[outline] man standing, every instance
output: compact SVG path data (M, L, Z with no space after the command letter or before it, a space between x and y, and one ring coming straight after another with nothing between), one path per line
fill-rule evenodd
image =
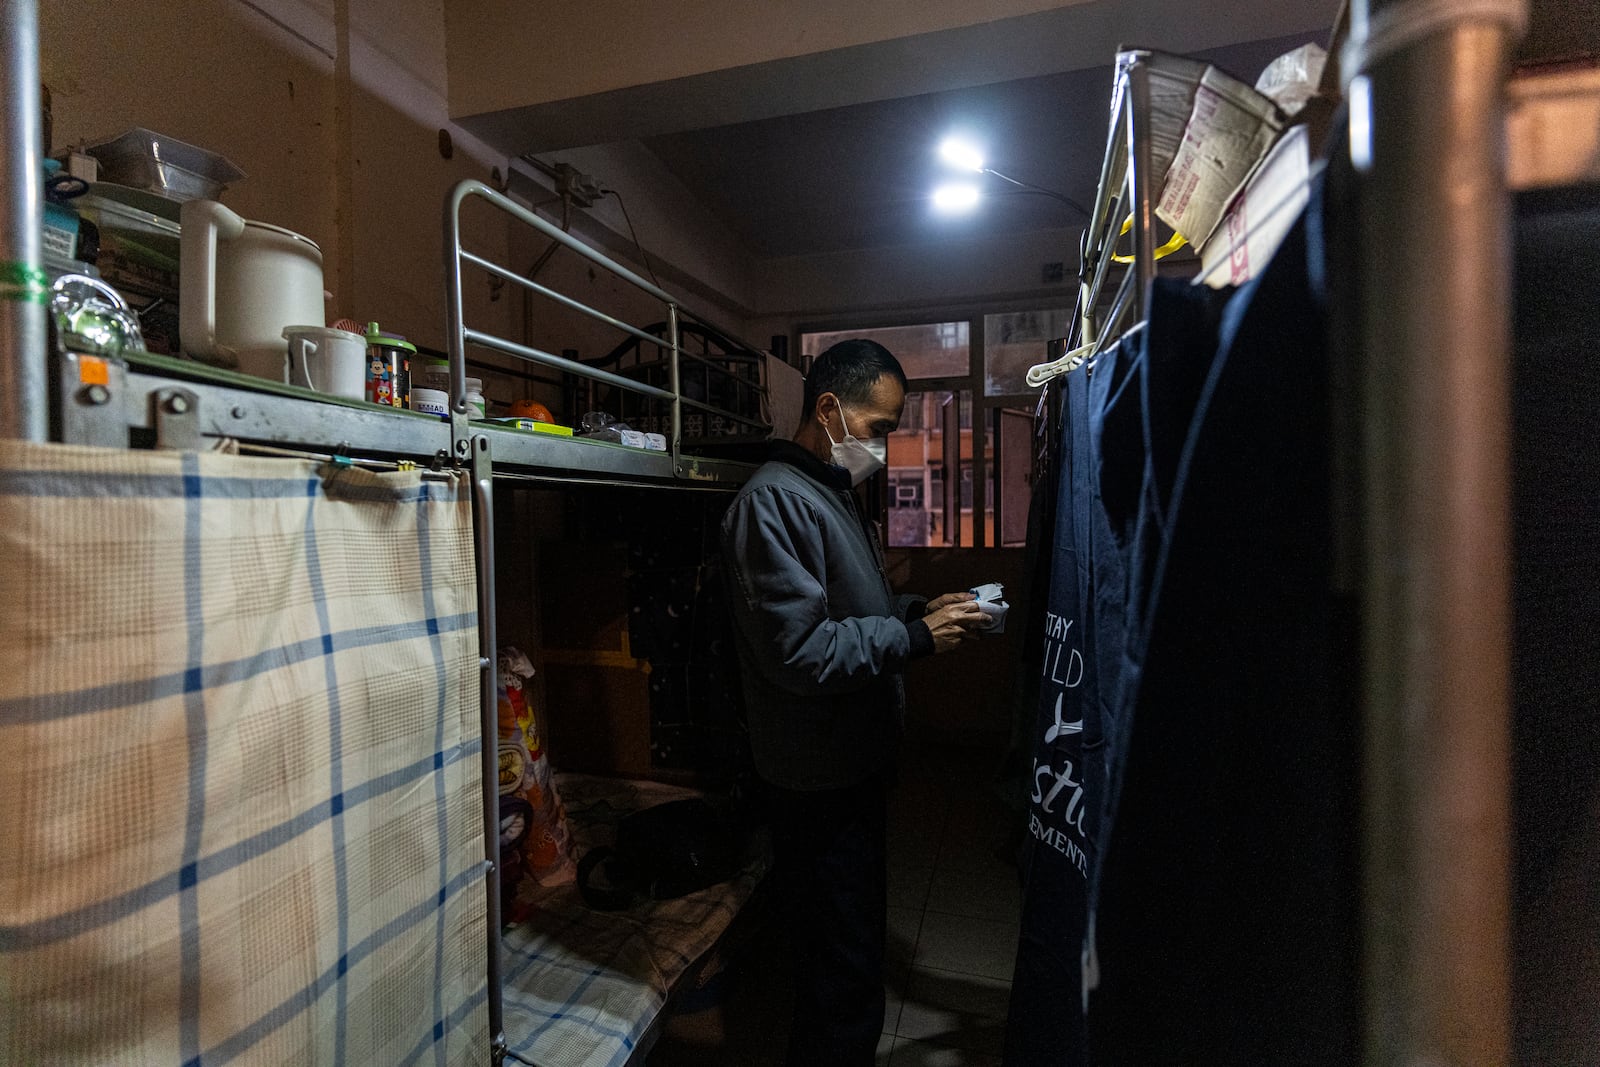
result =
M769 788L778 880L786 899L795 952L796 999L789 1045L789 1067L871 1065L883 1023L886 932L886 791L894 772L904 710L902 670L911 659L955 648L974 635L985 619L970 593L949 593L932 601L892 594L875 526L865 516L852 489L884 466L888 435L899 426L907 380L897 360L878 343L855 338L835 344L815 360L805 384L804 415L793 442L776 442L772 457L740 491L722 524L722 540L755 769Z

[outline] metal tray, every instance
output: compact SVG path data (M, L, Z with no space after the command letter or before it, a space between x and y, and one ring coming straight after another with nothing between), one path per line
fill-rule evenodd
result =
M214 199L232 182L245 177L245 173L224 156L137 126L116 138L83 149L99 162L103 180L156 193L173 200Z

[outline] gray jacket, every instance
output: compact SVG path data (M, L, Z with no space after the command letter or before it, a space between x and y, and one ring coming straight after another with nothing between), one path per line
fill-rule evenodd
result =
M844 788L892 767L905 711L901 670L911 657L933 652L932 636L920 619L925 600L893 594L886 577L875 528L863 520L847 475L791 443L777 442L772 456L740 491L722 522L722 545L756 772L774 785L797 790Z

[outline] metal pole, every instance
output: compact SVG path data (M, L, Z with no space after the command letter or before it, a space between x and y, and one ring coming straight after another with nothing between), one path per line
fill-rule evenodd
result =
M1136 319L1143 320L1148 287L1155 274L1154 247L1155 225L1152 194L1152 146L1147 126L1150 115L1149 67L1144 61L1135 61L1128 69L1130 107L1127 128L1127 147L1129 158L1129 184L1133 210L1133 235L1135 262L1132 269L1137 272L1137 290L1134 301Z
M1503 94L1510 35L1496 23L1456 21L1374 58L1352 89L1352 145L1359 175L1360 374L1364 500L1364 965L1365 1063L1484 1067L1510 1063L1508 929L1509 537L1508 496L1509 217L1503 172ZM1398 0L1356 0L1352 20L1360 41L1373 16ZM1448 229L1454 254L1440 254L1441 227Z
M471 430L466 397L466 329L464 315L461 262L462 254L460 211L466 197L473 194L477 183L463 182L454 187L446 200L444 210L444 248L447 297L447 345L451 388L450 417L455 460L466 462L471 444Z
M480 713L482 796L487 877L485 897L487 914L487 1007L491 1037L493 1066L501 1063L506 1045L503 1021L501 955L502 904L501 899L498 743L497 643L492 461L486 436L473 437L470 476L472 480L480 645Z
M682 473L681 463L682 403L680 383L679 334L679 313L677 305L669 303L667 324L669 349L669 366L671 401L671 438L670 443L674 473Z
M48 432L48 394L46 380L47 335L45 310L49 290L42 268L42 124L36 0L0 0L0 181L4 188L0 196L0 438L44 442Z

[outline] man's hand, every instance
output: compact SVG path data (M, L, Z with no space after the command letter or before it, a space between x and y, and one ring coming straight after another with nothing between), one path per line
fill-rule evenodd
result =
M952 598L961 595L965 600L948 601L946 597L940 597L939 601L946 601L942 606L925 614L922 620L927 626L933 638L936 653L947 652L957 647L966 640L976 639L978 630L984 625L985 616L970 594L951 594Z
M953 604L974 601L976 596L970 592L946 593L928 602L924 613L930 614Z

